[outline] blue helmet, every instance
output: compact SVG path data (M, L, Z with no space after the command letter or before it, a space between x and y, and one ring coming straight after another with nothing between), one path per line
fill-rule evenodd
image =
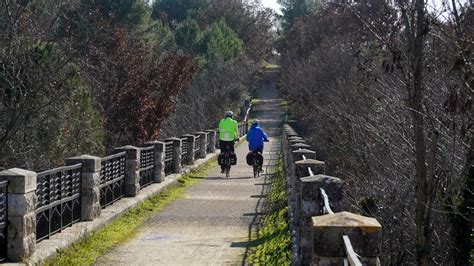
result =
M227 111L225 114L226 117L232 117L233 116L233 112L231 111Z
M254 119L253 121L252 119L252 125L259 125L259 120L258 119Z

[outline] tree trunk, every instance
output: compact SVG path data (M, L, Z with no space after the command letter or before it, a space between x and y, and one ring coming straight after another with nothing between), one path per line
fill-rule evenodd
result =
M409 90L409 98L412 116L412 121L414 133L416 169L415 183L416 203L415 213L416 233L416 256L418 265L429 265L430 251L430 243L431 239L430 234L431 230L430 225L430 211L428 207L429 197L429 183L427 174L425 136L424 131L424 115L422 102L423 100L423 64L424 40L426 33L424 2L423 0L416 0L415 5L415 18L412 22L413 30L412 34L411 57L411 66L412 78Z

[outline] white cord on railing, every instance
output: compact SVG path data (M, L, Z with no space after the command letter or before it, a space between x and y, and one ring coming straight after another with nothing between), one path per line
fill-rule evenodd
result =
M335 214L334 213L331 208L329 204L329 200L327 195L324 189L322 188L320 188L321 195L323 196L324 203L325 213L331 214Z
M251 109L252 105L251 103L250 103L248 108L246 112L246 114L244 119L245 123L248 119L249 113Z
M308 171L310 176L314 176L314 174L311 168L312 167L308 167ZM303 160L306 160L306 156L304 155L302 155Z
M343 237L344 245L347 256L347 260L348 260L350 265L353 266L362 266L357 254L354 251L352 245L348 236L347 235L343 235ZM346 266L346 261L345 264Z

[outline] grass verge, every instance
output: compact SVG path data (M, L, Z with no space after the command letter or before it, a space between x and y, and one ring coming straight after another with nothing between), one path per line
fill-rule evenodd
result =
M251 251L250 255L246 262L251 265L290 265L291 261L291 237L288 222L286 218L288 210L287 203L286 187L285 182L283 162L280 157L279 165L275 173L271 174L269 180L271 188L266 200L266 213L262 221L262 225L254 242L256 246Z
M212 160L199 168L178 179L178 184L172 186L161 192L157 195L145 201L122 216L98 231L91 234L80 241L65 249L59 251L57 255L45 261L43 265L91 265L100 257L116 245L122 243L131 238L136 234L137 228L163 208L167 204L182 196L186 188L195 184L213 168L216 164L216 160Z

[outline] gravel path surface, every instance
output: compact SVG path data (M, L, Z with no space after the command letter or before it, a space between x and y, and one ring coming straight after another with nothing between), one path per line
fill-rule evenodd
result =
M242 265L248 250L249 232L255 231L262 212L262 207L267 187L265 173L258 178L252 178L252 169L245 162L245 156L248 152L247 143L245 142L236 148L238 164L231 169L231 178L225 178L218 167L212 170L208 176L196 185L189 188L184 197L175 201L166 207L158 214L141 227L135 238L115 248L97 261L97 265ZM252 114L252 118L258 118L261 122L263 128L271 137L265 148L264 156L265 161L264 170L276 164L276 154L279 149L279 139L274 138L280 134L281 126L279 122L281 117L280 100L276 98L276 92L272 86L267 85L262 88L260 95L263 102L259 103Z

